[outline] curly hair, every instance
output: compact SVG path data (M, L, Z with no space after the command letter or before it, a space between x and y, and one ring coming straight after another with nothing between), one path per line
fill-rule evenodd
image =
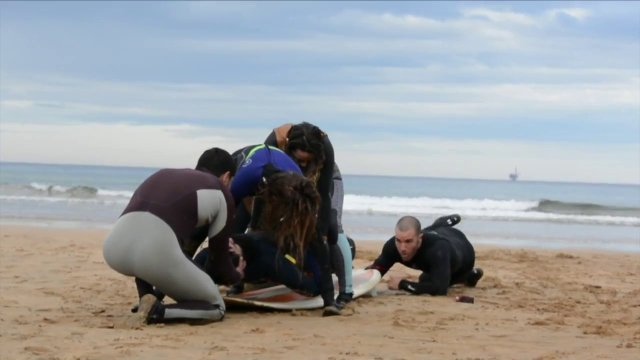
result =
M318 127L307 122L301 122L303 123L293 125L287 134L288 143L285 147L285 151L288 155L292 156L295 151L298 150L313 154L315 158L312 165L309 165L305 170L305 176L310 179L315 185L324 164L325 158L323 139L325 135Z
M314 185L310 180L295 172L281 172L269 178L267 186L262 189L261 194L265 201L265 209L263 216L264 229L273 234L277 243L279 253L295 253L296 265L302 270L304 262L304 252L315 238L317 216L321 200L319 195Z

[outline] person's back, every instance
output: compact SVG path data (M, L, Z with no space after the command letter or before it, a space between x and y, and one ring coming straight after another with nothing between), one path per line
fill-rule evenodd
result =
M246 197L254 196L259 186L262 182L266 171L272 170L283 171L291 171L302 174L301 170L295 162L286 154L276 147L268 146L263 144L248 146L233 153L233 157L237 167L237 171L233 182L231 186L231 190L235 203L238 204Z
M220 196L224 198L225 189L217 177L209 173L191 169L161 169L145 180L134 193L129 203L120 216L133 212L142 211L153 214L163 220L172 228L181 244L188 237L190 232L195 228L198 222L198 192L202 190L212 190L221 192Z
M225 313L224 303L212 278L218 278L229 286L242 278L242 266L235 269L230 258L228 242L234 211L233 199L227 187L235 171L231 155L222 149L213 148L206 151L199 160L196 169L162 169L148 177L135 191L129 203L103 241L103 256L107 265L120 274L135 278L139 301L133 323L139 325L145 323L192 320L208 322L222 320ZM185 254L184 244L196 228L206 228L206 235L210 240L203 268L199 268ZM163 304L159 301L165 294L175 300L176 304Z

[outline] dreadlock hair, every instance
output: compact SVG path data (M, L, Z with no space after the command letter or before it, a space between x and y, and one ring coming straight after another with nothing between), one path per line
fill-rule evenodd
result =
M305 176L310 179L315 185L324 164L325 158L323 140L325 135L318 127L307 122L301 122L303 123L293 125L287 134L288 141L284 151L291 156L297 150L299 150L313 154L315 158L312 165L311 163L305 170Z
M278 247L278 254L285 253L289 254L294 253L297 266L302 270L304 262L304 253L316 236L316 221L321 199L314 185L310 180L295 172L281 172L268 179L268 184L260 191L265 201L265 210L263 214L264 228L273 235Z

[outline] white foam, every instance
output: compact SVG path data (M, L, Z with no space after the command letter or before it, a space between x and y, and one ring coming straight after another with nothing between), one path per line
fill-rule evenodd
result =
M132 197L134 192L132 191L126 191L110 190L106 190L98 188L97 195L102 196L121 197L130 198Z
M51 193L64 193L75 187L71 186L67 187L65 186L44 184L33 182L28 185L32 188L36 190ZM109 190L97 188L97 195L107 197L123 197L128 199L131 198L134 192L125 190Z
M436 216L457 213L464 217L484 219L507 220L525 220L605 224L632 225L640 225L640 218L630 217L602 216L570 215L546 213L531 210L538 206L539 201L523 201L509 200L505 201L485 199L443 199L424 197L413 198L393 197L379 197L359 195L345 195L343 209L345 213L372 215L423 215Z
M51 185L35 183L35 182L30 184L31 187L37 190L44 191L50 191L48 190L59 192L64 192L70 189L69 187L65 187L57 185Z
M23 201L34 202L57 203L88 203L106 205L124 205L128 204L129 200L127 199L111 199L89 198L90 199L82 198L60 197L27 196L0 195L0 201Z

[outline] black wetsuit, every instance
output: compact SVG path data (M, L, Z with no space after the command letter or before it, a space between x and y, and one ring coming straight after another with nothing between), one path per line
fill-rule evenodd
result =
M381 255L368 268L378 269L383 276L396 262L411 268L423 271L418 283L404 279L399 284L399 288L413 294L447 295L449 286L464 283L472 276L475 262L475 250L464 234L455 228L447 227L441 227L433 229L429 227L422 230L423 237L421 246L410 261L403 261L395 243L395 236L388 240L384 245Z
M337 244L338 230L330 232L329 228L332 224L331 218L332 214L331 209L331 193L333 184L334 162L334 150L328 136L323 136L324 163L317 181L316 187L321 199L321 204L318 216L317 227L318 231L321 236L327 237L327 242L331 245ZM276 147L278 147L277 137L275 131L272 131L265 141L265 144ZM337 226L337 222L333 222L333 226Z
M265 232L253 232L245 234L237 234L232 236L234 242L242 248L246 266L243 281L249 283L260 283L271 282L283 285L300 294L311 297L320 295L321 290L320 277L320 271L313 255L316 251L313 243L311 249L306 252L302 272L294 263L293 254L278 253L277 246ZM203 250L195 256L195 263L202 264L206 259L206 250Z

